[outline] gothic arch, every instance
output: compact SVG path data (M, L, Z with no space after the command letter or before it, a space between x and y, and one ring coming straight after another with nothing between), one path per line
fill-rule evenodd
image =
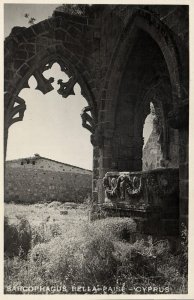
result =
M121 70L125 70L125 65L128 58L133 47L134 43L135 37L137 37L138 31L140 29L145 32L155 41L164 57L165 62L167 66L170 80L171 84L172 104L173 108L180 104L181 98L180 66L179 61L178 55L174 41L171 33L169 28L160 21L159 19L149 12L145 10L138 9L132 16L123 31L114 52L111 63L106 76L105 85L102 85L101 92L106 91L108 101L106 101L107 107L104 108L108 111L109 100L111 104L112 113L107 116L109 117L105 120L109 125L110 130L114 130L115 118L118 97L119 93L119 88L121 83L123 72L122 74Z
M65 19L61 17L53 17L31 26L28 28L14 27L11 34L5 41L5 91L15 95L15 88L21 89L21 78L26 77L26 74L31 73L37 67L36 62L41 62L51 56L54 57L54 55L58 56L65 57L66 61L72 68L76 69L79 74L83 74L81 78L79 75L84 90L87 82L87 88L90 92L89 101L94 101L95 95L92 95L90 86L91 78L90 70L83 61L86 54L92 49L86 48L84 37L87 37L87 33L83 35L84 26L86 26L86 22L84 18L80 20L75 16L66 16Z
M28 81L31 76L36 72L40 75L47 69L47 64L51 67L53 63L57 62L61 67L62 71L66 72L68 75L76 77L77 81L80 85L82 94L86 99L88 103L92 108L92 116L96 119L96 105L94 96L91 91L86 80L83 75L81 71L82 67L81 62L78 69L73 63L75 58L76 61L76 56L69 53L69 51L62 46L58 47L56 52L52 54L52 45L49 49L48 47L45 52L39 53L35 56L21 65L20 68L24 67L26 63L32 66L25 72L21 78L17 79L14 89L13 87L10 92L6 91L6 95L10 94L9 95L9 99L7 95L5 101L5 107L8 105L12 105L15 101L14 99L20 92L23 88L28 88ZM44 82L38 83L41 91L45 94L52 90L51 83L50 81L45 79ZM67 59L68 55L71 55L71 59ZM51 54L48 54L49 50L51 50ZM18 70L16 70L16 79ZM35 74L35 78L37 77Z
M18 95L23 88L28 88L28 80L33 74L37 81L37 87L44 95L53 89L52 85L53 79L51 78L47 80L42 73L51 67L53 63L57 62L61 66L61 70L68 74L70 78L67 83L59 82L60 87L59 92L64 98L73 92L73 88L76 82L80 83L82 95L87 99L92 118L89 121L92 132L96 122L97 116L96 96L94 91L91 73L90 69L84 60L87 53L91 51L88 47L86 50L83 32L86 23L84 18L73 16L66 16L66 18L58 17L52 17L28 28L14 27L11 34L5 41L4 75L5 95L4 99L5 103L5 151L6 153L7 136L9 126L15 122L22 120L26 106L24 100L19 99ZM13 108L15 103L18 103L17 110ZM83 121L83 127L86 122ZM14 118L15 115L20 116Z

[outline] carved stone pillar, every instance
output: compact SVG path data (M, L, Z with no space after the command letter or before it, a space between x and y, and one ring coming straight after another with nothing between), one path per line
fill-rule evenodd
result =
M93 174L92 185L93 201L94 203L98 203L98 192L99 176L99 148L98 146L94 146L93 149Z
M179 176L180 180L179 189L179 205L180 225L183 221L184 224L188 225L188 193L189 181L188 177L189 151L188 145L189 137L189 103L188 99L187 99L183 101L181 105L177 106L173 111L169 113L168 117L168 121L170 126L175 129L178 129L179 133Z

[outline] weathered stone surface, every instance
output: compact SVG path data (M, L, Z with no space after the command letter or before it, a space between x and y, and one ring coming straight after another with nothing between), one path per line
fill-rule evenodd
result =
M178 169L169 169L166 168L162 169L157 169L149 171L137 172L108 172L103 179L105 191L105 201L117 203L117 207L120 201L124 201L125 206L130 206L136 208L143 206L144 207L150 207L154 206L158 207L172 209L169 205L170 202L173 207L177 205L177 198L179 190L179 178ZM169 201L169 197L175 198L173 200Z
M179 188L181 197L179 217L185 216L185 210L188 200L188 196L184 181L188 180L188 117L189 107L187 98L189 94L188 31L188 6L176 5L99 5L93 5L81 16L56 11L51 18L25 29L15 30L13 34L5 40L5 90L11 95L19 95L18 85L22 88L22 83L25 76L36 69L39 86L44 93L49 92L52 88L51 81L42 78L42 62L63 60L71 74L75 75L91 110L92 118L83 115L84 120L83 125L92 132L91 141L94 147L99 149L94 156L94 179L98 181L94 193L94 198L96 202L98 191L98 202L103 201L102 179L106 171L142 171L143 128L145 119L149 113L149 104L152 100L161 121L158 143L161 149L161 161L157 161L154 167L180 167L180 181ZM61 84L60 93L64 95L67 86ZM12 110L13 106L5 105L6 108ZM7 128L8 121L5 117L5 128ZM69 93L73 92L72 85Z
M137 220L141 219L139 230L144 234L165 235L165 236L178 234L179 204L178 196L179 192L179 180L178 169L158 169L158 170L139 172L107 172L103 180L103 183L105 191L105 199L101 209L111 212L114 216L117 211L120 216L129 216L134 218ZM171 225L171 229L167 229L169 224Z

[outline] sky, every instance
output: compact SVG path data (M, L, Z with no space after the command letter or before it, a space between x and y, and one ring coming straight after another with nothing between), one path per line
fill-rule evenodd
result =
M40 91L35 89L37 84L33 75L29 80L30 89L24 89L20 92L19 96L25 100L27 108L25 112L23 121L14 123L9 130L6 160L32 156L36 153L44 157L85 168L92 169L92 161L93 149L90 140L90 132L82 127L80 114L82 109L87 105L87 101L81 96L80 87L77 83L74 90L76 95L64 98L55 91L60 87L56 83L59 78L64 78L64 82L68 80L65 74L61 72L58 64L54 64L51 70L46 71L43 75L47 78L52 77L56 78L53 84L55 89L44 96ZM36 19L36 23L45 19L52 15L53 10L60 5L37 4L5 4L4 9L4 29L5 37L9 35L13 26L29 26L28 21L24 16L27 13ZM151 121L147 117L144 133L144 138L146 142L151 132Z
M60 6L59 2L58 4L4 4L4 31L5 37L9 35L11 31L11 29L15 26L22 26L29 27L28 21L29 20L24 17L25 13L27 13L32 17L36 18L36 23L37 23L47 18L52 15L53 12L56 7Z

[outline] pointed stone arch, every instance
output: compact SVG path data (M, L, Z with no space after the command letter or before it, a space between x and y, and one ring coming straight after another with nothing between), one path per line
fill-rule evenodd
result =
M182 98L181 80L180 75L181 66L179 60L179 56L176 45L171 32L169 28L150 12L142 9L137 9L129 20L122 33L121 34L116 47L108 70L106 76L105 84L101 88L101 98L105 98L105 106L104 110L107 110L110 106L111 101L111 113L109 113L105 121L111 133L114 129L116 108L121 81L126 62L133 47L134 41L137 36L139 29L147 33L155 42L158 46L161 52L162 53L168 69L171 85L172 101L172 105L174 108L181 104Z
M135 171L142 169L142 151L143 141L142 137L131 138L131 145L138 144L138 151L136 151L134 147L130 147L130 143L128 137L123 135L125 128L121 128L120 132L116 133L116 118L118 114L118 109L121 103L119 97L121 90L121 86L123 83L123 77L126 70L126 65L134 46L134 42L138 41L140 31L146 34L154 43L163 57L171 87L170 94L170 108L167 112L174 111L182 104L183 99L182 95L181 72L181 65L179 59L179 55L173 35L170 29L156 16L147 10L137 8L129 18L118 39L106 74L105 79L101 86L98 99L99 104L98 119L98 130L101 134L100 154L101 158L100 163L100 178L102 178L107 171L113 170L126 171L126 170ZM125 112L125 116L130 109L126 108L121 110ZM120 153L122 146L123 148L123 153L119 159ZM122 123L126 123L126 117ZM128 145L125 144L128 138ZM135 75L136 71L137 70L133 70ZM132 118L131 114L128 118ZM102 198L103 196L98 197Z
M17 69L13 78L14 86L10 90L6 91L9 95L10 98L6 97L5 108L7 103L9 105L9 101L14 102L14 96L17 96L23 88L28 88L28 82L29 78L33 75L37 78L39 88L43 94L45 94L53 89L51 85L51 79L49 80L43 79L43 82L40 77L45 77L41 74L47 69L51 68L52 64L56 62L61 66L62 71L63 71L71 76L76 76L77 81L80 85L82 94L86 99L88 103L92 108L92 115L95 119L96 115L96 106L95 97L92 92L82 71L84 67L80 61L78 65L74 65L73 62L76 61L76 56L70 53L67 49L62 46L55 47L51 46L43 52L38 54L32 58L28 60L20 66L20 70L25 68L26 65L31 66L23 72L21 77L17 77L18 71ZM51 65L48 68L47 65Z
M94 128L97 121L97 108L95 91L95 87L92 78L89 60L85 56L93 50L88 47L86 48L85 38L87 35L87 25L86 18L74 16L66 16L66 18L59 16L55 16L37 24L33 25L28 28L19 27L13 28L12 32L9 37L5 39L4 77L5 101L5 155L7 141L8 129L10 125L17 121L22 121L25 109L25 105L21 105L16 109L20 111L19 117L11 120L10 115L14 116L12 110L20 92L24 88L28 88L28 80L33 74L38 83L37 87L44 95L53 89L52 84L53 78L47 79L43 76L43 72L51 67L53 63L57 62L61 66L61 70L65 72L70 78L67 83L59 82L60 88L58 91L64 98L73 92L73 86L77 81L81 88L81 92L87 101L91 115L92 121L91 123ZM86 32L85 36L82 32Z

